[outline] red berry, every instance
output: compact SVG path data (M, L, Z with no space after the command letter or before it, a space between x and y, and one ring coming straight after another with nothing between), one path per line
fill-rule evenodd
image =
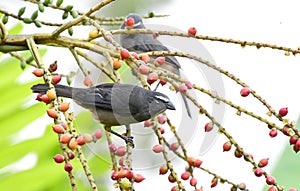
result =
M128 170L125 175L126 178L130 180L134 177L134 173L132 171Z
M203 162L199 159L196 159L194 162L194 166L196 167L200 167L202 163Z
M258 177L262 176L264 172L261 168L257 168L254 170L254 174Z
M242 97L247 97L250 93L250 89L247 87L245 87L241 89L240 94Z
M115 144L111 143L109 146L109 150L112 152L116 152L117 148Z
M168 168L166 164L164 165L162 165L159 169L159 174L163 175L167 173L168 172Z
M164 134L165 132L164 128L161 128L160 130L161 134Z
M295 146L294 144L293 149L297 154L300 150L300 148L296 145Z
M56 75L52 77L52 83L54 84L58 84L61 80L62 76L60 75Z
M125 59L129 58L130 54L128 51L129 50L123 49L122 49L120 53L121 57L121 59Z
M159 77L159 80L161 81L159 81L162 86L166 84L167 82L166 78L162 77Z
M205 132L208 132L212 130L213 128L213 123L211 122L207 123L206 123L204 128Z
M119 172L115 171L113 173L112 171L111 178L113 180L118 180L119 178Z
M298 191L298 189L294 188L289 188L289 191Z
M44 95L39 93L36 98L37 101L42 101L42 96ZM51 101L50 98L49 100Z
M73 168L72 164L68 163L66 163L64 167L64 170L68 172L71 172Z
M56 118L58 114L57 111L56 111L53 109L47 109L47 112L48 116L52 118Z
M236 149L234 153L235 157L240 158L243 156L241 152L240 151Z
M70 160L74 159L75 157L75 153L71 150L68 151L68 156Z
M194 86L190 81L186 81L185 84L188 89L192 89Z
M162 115L158 116L158 123L160 124L164 124L167 120L166 116L165 115Z
M156 61L159 65L163 65L165 62L165 57L161 56L159 58L158 56L155 60L155 63Z
M68 133L64 133L66 134L61 134L60 137L60 142L64 144L66 144L70 142L72 135Z
M145 62L149 62L150 60L150 59L149 55L145 54L142 55L142 60Z
M218 183L218 179L217 178L213 178L211 182L211 188L215 187Z
M158 145L154 145L152 149L155 153L159 153L162 152L163 148L162 145L156 144Z
M125 23L126 27L133 27L135 23L134 19L131 17L127 18L127 19Z
M193 157L189 157L188 156L187 161L190 166L194 166L196 159Z
M227 143L226 141L223 145L223 153L225 151L229 151L231 148L232 144L229 140Z
M296 147L300 148L300 139L298 139L295 144L295 146L298 146Z
M150 83L150 85L156 81L158 80L158 74L154 72L150 73L147 77L147 81L149 85Z
M139 72L144 75L145 75L149 73L149 67L144 64L141 64L139 67Z
M96 139L100 139L102 137L103 133L101 129L96 129L93 134L93 135Z
M271 129L270 133L269 131L269 136L273 138L277 136L278 132L277 134L277 129Z
M40 77L43 76L44 72L42 69L36 69L32 72L36 77Z
M153 124L150 120L146 120L145 122L144 120L144 127L149 127L153 125Z
M169 174L168 178L169 182L173 183L176 182L176 179L174 178L172 174Z
M190 183L191 186L196 186L197 182L196 178L192 177L194 178L191 178Z
M85 143L90 143L94 141L95 141L93 136L90 134L86 134L88 133L82 135L82 136Z
M64 156L60 154L56 154L53 159L55 159L53 160L57 163L61 163L64 162Z
M135 174L134 178L134 182L138 183L143 181L145 178L140 174Z
M176 151L179 147L179 145L176 141L175 143L170 144L170 148L172 151Z
M268 162L269 158L263 158L265 159L261 159L259 162L258 166L260 167L264 167L268 165Z
M53 131L56 133L60 134L65 132L65 130L63 126L59 124L55 124L57 125L52 126Z
M171 191L180 191L179 187L177 186L173 186L171 189Z
M84 82L83 82L85 86L89 87L93 86L93 82L92 82L91 78L87 77L85 77Z
M188 180L190 176L190 173L188 172L183 172L181 175L181 179L184 180Z
M79 145L84 145L86 143L84 137L81 135L79 135L76 140L76 143Z
M119 175L119 178L124 178L125 177L127 172L128 172L128 170L124 168L121 168L118 175Z
M126 153L126 147L124 146L119 146L116 151L116 153L115 151L116 155L120 156L120 157L125 155Z
M293 145L297 143L298 139L298 137L296 136L291 136L289 140L290 145Z
M47 69L51 72L55 72L57 69L57 61L53 62L55 63L50 64L49 68Z
M51 101L47 95L45 94L43 95L41 95L39 99L42 99L40 100L47 104L51 103Z
M282 131L283 134L287 136L291 136L289 134L289 128L285 126L284 126L281 131Z
M186 93L187 91L187 86L185 84L181 84L178 89L178 91L182 93Z
M269 191L277 191L277 188L275 186L271 186L268 190Z
M238 185L240 190L245 190L246 188L246 184L245 183L241 183Z
M194 27L190 27L188 30L188 34L192 36L195 36L197 32L196 28Z
M275 181L274 177L270 176L269 175L266 179L266 183L269 185L274 185Z
M139 60L139 58L136 52L131 52L131 55L137 60Z
M285 108L281 108L279 111L279 115L282 117L286 116L288 113L288 108L287 107Z

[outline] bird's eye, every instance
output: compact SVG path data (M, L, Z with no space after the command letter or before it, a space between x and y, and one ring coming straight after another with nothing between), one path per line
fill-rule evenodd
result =
M165 97L160 95L156 95L155 98L164 102L167 103L169 102L169 99Z

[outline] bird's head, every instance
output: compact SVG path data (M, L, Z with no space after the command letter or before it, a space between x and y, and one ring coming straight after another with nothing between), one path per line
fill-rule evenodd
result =
M175 106L174 105L166 95L159 92L151 91L151 92L148 98L149 108L150 115L153 117L162 112L168 109L171 110L175 110Z
M121 26L121 29L142 29L146 27L144 26L142 18L138 15L134 13L132 13L128 15L123 22Z

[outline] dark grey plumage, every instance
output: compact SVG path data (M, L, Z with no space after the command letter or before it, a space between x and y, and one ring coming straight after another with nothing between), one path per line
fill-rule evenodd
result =
M158 40L154 38L152 34L121 34L120 36L120 40L121 46L125 48L130 51L134 51L138 53L144 52L155 51L169 51L169 49L165 46ZM180 75L180 69L181 67L179 63L175 57L171 56L166 56L165 59L165 63L161 67L178 75ZM134 19L134 26L129 28L136 29L144 29L146 28L141 17L137 14L131 13L125 19L121 26L121 29L126 29L126 20L130 17ZM191 115L189 107L185 96L181 94L188 114L191 118Z
M175 110L174 106L167 96L159 92L150 91L140 87L128 84L110 83L106 84L103 84L88 88L77 88L61 85L55 85L57 96L71 98L79 105L92 111L98 118L100 122L106 126L126 125L147 120L166 110L166 109ZM40 84L32 86L33 92L45 94L49 88L48 84Z

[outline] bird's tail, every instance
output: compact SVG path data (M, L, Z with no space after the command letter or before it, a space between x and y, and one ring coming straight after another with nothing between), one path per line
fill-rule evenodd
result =
M55 86L56 95L60 97L72 98L72 87L67 86L63 85L55 85L54 88ZM33 93L37 93L46 94L47 90L49 90L49 85L47 84L36 84L38 85L33 85L31 88L33 92Z

